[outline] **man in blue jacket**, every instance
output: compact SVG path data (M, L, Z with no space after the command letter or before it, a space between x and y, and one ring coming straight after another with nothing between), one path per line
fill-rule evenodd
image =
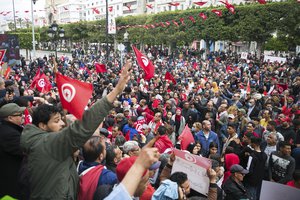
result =
M206 120L205 119L202 123L203 128L204 129L195 134L196 141L198 141L200 142L202 147L201 150L201 154L206 157L209 155L209 146L211 142L215 142L218 146L218 153L220 153L220 148L218 136L215 132L211 131L211 125L210 121Z

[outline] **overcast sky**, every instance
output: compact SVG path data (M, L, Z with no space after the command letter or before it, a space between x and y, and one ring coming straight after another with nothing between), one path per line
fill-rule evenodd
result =
M31 14L31 0L14 0L15 4L16 17L17 16L21 18L26 18L24 17L30 18ZM1 19L8 19L13 17L13 0L0 0L0 13L4 11L4 13L10 11L12 12L5 16L1 15L0 16ZM44 9L45 0L37 0L36 4L34 5L34 9L39 10ZM25 13L25 11L30 11L27 13Z

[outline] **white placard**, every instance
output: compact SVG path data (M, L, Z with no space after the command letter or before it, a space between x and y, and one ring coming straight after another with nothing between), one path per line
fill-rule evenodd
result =
M285 63L286 62L286 58L271 56L264 56L264 62L273 62L278 61L276 62L282 63L280 62Z
M298 200L300 196L300 190L296 188L291 187L286 185L273 182L265 181L263 181L261 191L260 200Z
M242 52L241 55L241 59L247 59L248 53L246 52Z
M192 189L202 194L207 196L208 195L209 183L209 178L207 175L207 169L211 167L211 162L209 159L191 154L188 152L184 152L176 149L172 150L174 151L176 158L172 168L172 174L175 172L182 172L186 173L190 182L190 185Z

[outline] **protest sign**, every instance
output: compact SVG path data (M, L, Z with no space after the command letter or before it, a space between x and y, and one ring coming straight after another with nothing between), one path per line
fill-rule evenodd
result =
M300 190L296 188L294 188L290 186L285 185L273 182L265 181L263 181L261 191L260 200L284 200L282 199L290 200L294 200L299 199L300 195Z
M241 59L246 59L247 61L248 53L246 52L242 52L241 55Z
M173 149L176 158L172 168L172 174L175 172L182 172L186 173L190 182L191 188L196 191L207 196L209 187L209 179L207 175L207 169L211 167L211 162L209 159L191 154L189 152L185 152L175 149Z
M264 62L275 62L276 61L280 63L285 63L286 62L286 58L281 57L269 56L264 56Z

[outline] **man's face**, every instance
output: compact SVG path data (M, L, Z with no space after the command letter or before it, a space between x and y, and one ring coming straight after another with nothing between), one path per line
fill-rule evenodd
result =
M280 150L282 154L287 155L291 155L291 146L285 145L287 146L282 147Z
M182 184L179 186L184 190L186 195L190 193L190 184L189 180L187 180Z
M209 122L205 122L203 128L204 130L209 131L211 130L211 123Z
M157 122L161 120L161 118L160 113L156 113L154 117L154 121Z
M61 130L64 126L65 124L62 120L61 115L60 113L56 113L51 115L50 119L46 125L46 127L47 131L52 132L57 132Z
M122 152L119 147L118 147L114 149L115 155L116 155L115 160L115 164L118 164L122 159Z
M251 132L252 133L254 129L253 124L251 124L249 123L246 128L247 132Z
M8 117L8 120L12 123L20 126L23 122L23 117L24 117L23 113L16 113L12 114L12 115Z
M266 140L268 145L272 145L276 144L276 136L273 135L273 134L269 134L271 135L268 135L267 140Z
M112 132L112 136L115 137L117 136L119 132L118 127L113 127Z
M146 173L141 179L136 190L134 194L135 197L139 197L143 194L146 189L148 184L149 184L149 171L146 172Z
M234 173L235 178L240 182L242 182L245 175L239 172L235 172L237 173Z

